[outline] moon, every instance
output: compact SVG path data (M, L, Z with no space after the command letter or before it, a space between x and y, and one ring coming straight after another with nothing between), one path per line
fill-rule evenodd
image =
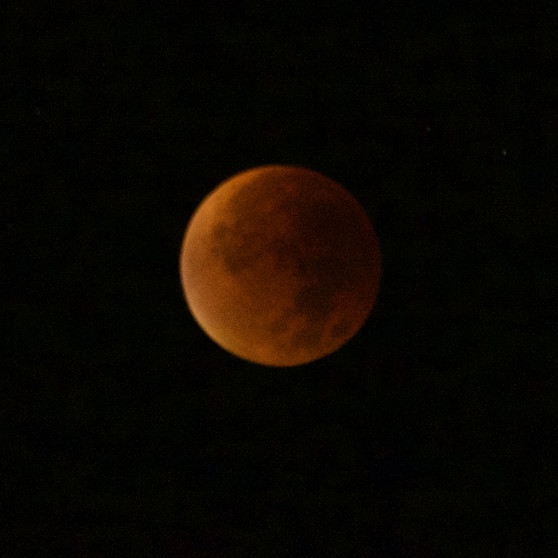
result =
M233 355L260 365L283 367L306 364L336 351L360 330L373 308L379 290L381 271L380 245L374 229L364 209L350 193L335 181L315 171L296 166L270 165L246 170L227 179L205 197L192 216L185 231L179 258L180 278L187 305L199 326L214 342Z

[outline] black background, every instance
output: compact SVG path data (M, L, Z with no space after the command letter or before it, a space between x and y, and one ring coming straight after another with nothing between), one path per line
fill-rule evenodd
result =
M38 2L4 1L0 17L2 236L6 360L0 377L2 460L0 543L4 556L156 556L160 557L327 556L359 557L550 556L556 552L556 426L558 418L556 363L556 164L558 120L557 8L554 2L531 4L532 8L467 7L456 2L373 2L366 12L354 2L207 2L204 8L173 0L142 5L117 1ZM337 353L305 367L262 368L230 356L207 339L187 311L178 276L178 251L188 219L203 197L223 179L250 166L286 162L313 168L341 182L360 200L375 224L382 245L384 271L378 303L361 332Z

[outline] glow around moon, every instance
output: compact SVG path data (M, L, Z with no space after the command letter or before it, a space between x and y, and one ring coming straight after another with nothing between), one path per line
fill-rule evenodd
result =
M381 272L380 249L376 234L364 210L351 194L334 181L314 171L294 166L273 165L250 169L233 176L221 184L202 201L189 222L183 240L179 263L181 280L187 304L198 325L222 348L243 359L268 366L292 366L308 363L336 351L359 331L373 307L378 293Z

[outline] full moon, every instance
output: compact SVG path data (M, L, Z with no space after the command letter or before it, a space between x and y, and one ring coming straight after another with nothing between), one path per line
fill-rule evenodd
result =
M335 352L360 330L373 308L379 289L381 270L380 246L374 228L360 203L338 183L315 171L296 166L270 165L246 170L224 181L201 202L189 222L182 243L179 262L181 282L187 304L195 320L210 338L227 351L245 360L264 365L283 367L305 364Z

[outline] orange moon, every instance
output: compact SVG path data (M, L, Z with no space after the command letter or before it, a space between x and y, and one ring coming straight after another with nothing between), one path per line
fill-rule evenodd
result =
M245 360L264 365L286 367L308 363L336 351L359 331L373 308L379 288L381 269L380 246L374 229L363 208L351 194L336 182L317 172L297 166L271 165L246 170L224 181L201 202L187 226L180 253L180 277L187 304L195 320L210 338L227 351Z

